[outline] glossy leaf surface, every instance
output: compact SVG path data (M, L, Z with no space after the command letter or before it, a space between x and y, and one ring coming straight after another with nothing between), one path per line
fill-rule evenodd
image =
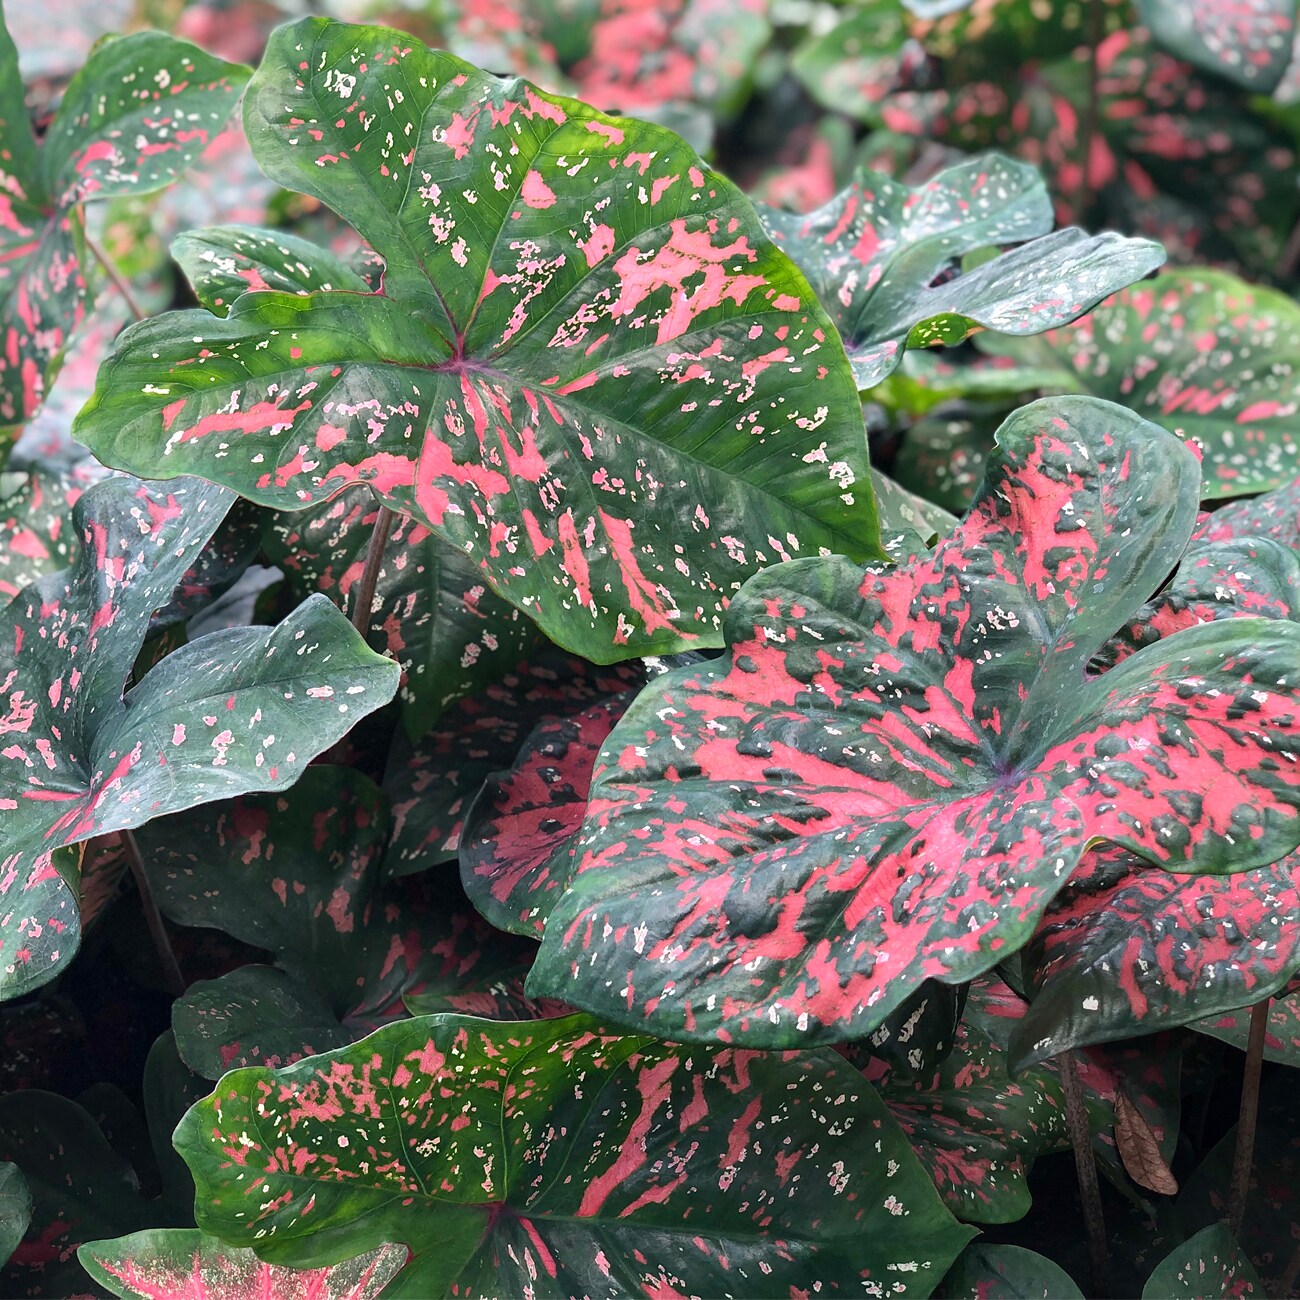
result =
M335 1265L308 1271L263 1263L250 1248L229 1247L199 1231L188 1229L155 1229L108 1241L91 1241L78 1248L78 1258L94 1280L125 1300L254 1300L375 1300L404 1264L408 1253L404 1247L387 1245Z
M1172 870L1233 871L1271 860L1295 847L1299 793L1292 772L1300 627L1281 621L1232 619L1165 638L1089 684L1083 669L1137 602L1169 573L1194 524L1199 479L1191 453L1138 417L1110 404L1078 399L1033 403L1006 422L984 486L965 522L929 555L890 571L862 570L836 559L779 566L752 580L728 611L728 656L664 676L643 691L602 748L570 885L550 915L529 990L567 1000L612 1022L646 1024L670 1038L742 1040L771 1047L865 1035L925 978L966 981L1022 946L1090 843L1109 838Z
M840 342L798 270L768 242L749 202L670 133L496 79L394 31L310 20L277 31L246 98L246 125L260 164L274 180L322 199L353 225L385 260L384 294L246 294L222 321L198 312L170 314L127 331L78 421L77 434L107 463L153 475L192 472L218 479L264 505L299 509L360 481L470 555L496 589L560 643L604 661L718 640L723 604L757 566L825 547L868 557L877 544L860 410ZM397 77L409 88L399 101L387 92Z
M1083 1300L1083 1293L1068 1274L1049 1258L1019 1246L979 1242L968 1245L944 1280L941 1293L945 1297L979 1300L1019 1300L1032 1297L1044 1300Z
M852 1289L887 1279L899 1295L929 1293L970 1234L947 1215L896 1127L868 1086L834 1055L794 1057L669 1046L647 1037L604 1037L583 1018L506 1025L442 1015L390 1026L360 1044L277 1071L236 1071L181 1121L176 1142L195 1171L199 1225L237 1243L249 1241L274 1262L318 1263L371 1248L385 1237L406 1242L415 1256L391 1294L426 1297L479 1292L518 1294L537 1285L550 1293L610 1296L672 1287L700 1294ZM262 1188L253 1207L246 1189Z
M1061 387L1118 401L1201 447L1205 497L1234 496L1265 491L1291 483L1300 471L1300 376L1295 358L1300 347L1300 306L1276 291L1250 285L1224 272L1198 269L1172 272L1119 293L1077 323L1031 339L980 338L980 347L1038 367L1056 367Z
M1143 1293L1143 1300L1197 1300L1209 1296L1232 1297L1263 1296L1267 1293L1251 1262L1233 1236L1226 1223L1222 1222L1201 1230L1175 1249L1153 1269Z
M766 209L762 216L770 234L806 273L845 341L860 390L875 386L896 368L906 345L956 344L979 326L1009 334L1033 334L1067 323L1119 288L1145 276L1165 259L1156 245L1111 234L1090 237L1075 229L1048 234L1054 224L1050 198L1038 172L1028 165L994 154L960 163L914 189L881 174L863 171L827 205L804 217ZM1028 240L1035 241L936 286L931 282L976 249Z
M308 760L389 699L396 688L398 668L367 649L345 619L321 596L305 603L276 628L235 628L202 638L169 655L123 695L154 610L166 605L233 500L225 490L191 480L158 489L115 477L86 492L73 513L83 550L76 567L26 587L0 616L0 710L9 743L0 754L0 800L10 852L72 844L105 832L139 826L153 817L242 791L284 788L294 781Z

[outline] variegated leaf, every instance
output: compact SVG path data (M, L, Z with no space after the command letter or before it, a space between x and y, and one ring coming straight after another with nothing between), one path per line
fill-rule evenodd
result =
M1040 1298L1044 1300L1084 1300L1084 1294L1060 1266L1047 1257L1020 1246L975 1241L967 1247L944 1279L940 1294L953 1300L1011 1300L1015 1298Z
M416 742L428 732L451 704L493 683L518 664L541 640L533 622L491 590L472 561L410 516L399 517L384 548L371 614L369 642L385 646L403 672L399 694L407 735ZM369 491L353 490L308 511L275 515L267 528L263 546L269 561L282 569L291 598L302 599L314 592L325 593L351 617L353 598L359 586L378 509Z
M41 579L19 593L0 616L0 727L8 743L0 752L0 807L5 813L7 849L15 853L76 843L107 831L134 828L160 815L242 791L279 789L293 783L309 759L343 735L351 725L393 697L399 669L368 650L346 620L322 596L311 599L275 628L239 628L211 634L172 653L123 694L155 609L165 607L234 499L226 490L189 480L158 489L116 477L94 487L79 500L72 516L83 549L76 567Z
M1141 1300L1198 1300L1210 1296L1239 1298L1253 1296L1263 1297L1268 1294L1253 1265L1225 1222L1220 1222L1202 1230L1177 1247L1153 1269Z
M413 1261L389 1289L394 1297L511 1294L785 1294L792 1288L829 1293L888 1285L893 1295L929 1294L970 1234L949 1217L878 1097L834 1054L791 1056L670 1046L647 1036L611 1038L582 1017L504 1025L453 1016L433 1016L389 1026L358 1045L276 1070L244 1070L225 1076L217 1093L195 1106L178 1127L177 1142L196 1176L198 1225L277 1263L320 1264L396 1239L412 1247Z
M1151 282L1122 291L1072 326L1028 339L981 337L980 347L1034 366L1057 369L1059 387L1119 401L1201 448L1205 497L1238 496L1290 485L1300 473L1300 369L1294 359L1300 347L1300 306L1279 292L1246 283L1224 272L1197 269L1169 272Z
M1177 0L1137 0L1138 20L1150 29L1154 39L1179 57L1257 93L1267 94L1277 87L1292 59L1296 22L1296 6L1288 0L1212 0L1203 4L1185 4Z
M23 1238L31 1221L33 1206L31 1193L18 1166L11 1163L0 1164L0 1267L9 1260Z
M1090 852L1046 914L1022 958L1031 983L1032 1003L1012 1042L1016 1069L1084 1044L1115 1041L1247 1007L1285 986L1300 967L1300 852L1274 864L1227 876L1189 876L1156 870L1119 848Z
M1110 839L1171 870L1238 871L1277 859L1300 841L1298 626L1257 619L1223 620L1159 641L1088 684L1085 665L1179 556L1195 522L1199 478L1190 452L1129 411L1090 399L1062 399L1026 406L1004 424L986 482L964 523L929 555L884 573L835 559L780 565L751 580L729 608L727 656L667 675L644 689L602 748L570 884L551 912L528 990L570 1001L612 1023L637 1023L670 1038L735 1040L773 1048L866 1035L925 978L964 982L1019 949L1090 843Z
M562 644L603 661L719 641L723 606L747 575L768 562L830 548L866 558L878 545L859 407L840 341L796 267L768 242L749 202L669 131L620 119L491 76L396 32L309 19L275 34L245 102L250 141L269 176L329 203L385 259L384 293L244 294L223 321L201 312L169 314L126 331L76 429L104 462L154 475L200 472L265 505L298 510L359 481L472 557L492 586Z
M72 563L78 543L71 521L72 505L98 477L90 461L63 472L34 467L26 471L0 474L0 598L7 600L40 576L64 569Z
M24 996L56 977L76 955L80 944L81 928L77 881L81 848L72 847L45 851L14 852L0 861L0 1001Z
M1289 992L1270 1001L1264 1048L1265 1059L1294 1067L1300 1067L1300 990L1294 990L1294 980ZM1251 1008L1243 1008L1189 1022L1190 1028L1233 1045L1245 1052L1248 1045Z
M1269 538L1300 552L1300 474L1293 481L1270 492L1254 497L1229 502L1203 517L1194 535L1195 540L1212 542Z
M95 1281L123 1300L270 1300L375 1300L407 1261L405 1246L383 1245L358 1257L322 1268L303 1270L263 1263L249 1247L231 1247L195 1229L151 1229L114 1240L88 1242L78 1247L77 1257Z
M845 341L860 390L874 387L896 368L907 345L956 344L978 327L1011 334L1035 334L1067 323L1122 286L1141 278L1164 261L1163 251L1153 244L1109 234L1091 237L1076 229L1051 232L1054 214L1046 188L1036 169L997 154L958 163L916 189L865 169L827 205L804 217L767 208L762 215L770 235L805 271ZM1016 243L1033 241L963 274L931 283L958 264L963 255L990 245Z

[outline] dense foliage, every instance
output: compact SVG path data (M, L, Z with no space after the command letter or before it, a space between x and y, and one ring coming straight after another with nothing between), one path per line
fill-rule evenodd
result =
M10 3L0 42L0 1014L0 1293L42 1297L1185 1296L1299 1295L1300 811L1300 40L1295 0L463 0L390 10L350 0L303 17L291 0L122 0L61 10Z

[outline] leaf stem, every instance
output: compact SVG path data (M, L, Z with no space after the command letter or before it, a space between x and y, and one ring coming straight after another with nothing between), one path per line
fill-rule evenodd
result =
M351 622L363 639L368 637L374 596L386 546L396 518L396 512L380 504L369 540L364 569L357 588L351 613Z
M1092 1281L1092 1300L1102 1300L1110 1295L1105 1222L1088 1118L1074 1051L1067 1051L1057 1056L1064 1093L1066 1123L1073 1151L1088 1242Z
M83 233L86 246L98 262L124 301L135 321L139 322L145 319L145 314L134 298L126 282L102 249L87 234Z
M1233 1237L1239 1239L1247 1201L1253 1162L1259 1105L1259 1094L1269 1010L1271 999L1267 998L1252 1007L1233 1166L1228 1203L1228 1224Z
M140 898L142 910L173 997L178 998L185 993L187 985L166 931L164 923L148 881L139 847L132 831L127 830L120 833L127 860Z

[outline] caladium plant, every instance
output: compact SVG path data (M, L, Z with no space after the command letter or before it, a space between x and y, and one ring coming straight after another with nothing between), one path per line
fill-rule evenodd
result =
M1284 620L1232 619L1165 637L1089 684L1086 667L1139 598L1159 583L1185 547L1194 524L1200 479L1194 459L1175 439L1116 405L1076 398L1031 404L1003 424L987 479L964 523L931 553L888 572L833 559L776 566L748 583L728 610L729 654L704 666L667 674L642 693L604 745L568 888L551 910L529 988L571 1002L616 1024L634 1022L686 1040L734 1040L774 1047L864 1035L926 978L966 981L1021 947L1090 844L1105 838L1167 868L1224 873L1274 861L1300 839L1295 759L1300 628Z

